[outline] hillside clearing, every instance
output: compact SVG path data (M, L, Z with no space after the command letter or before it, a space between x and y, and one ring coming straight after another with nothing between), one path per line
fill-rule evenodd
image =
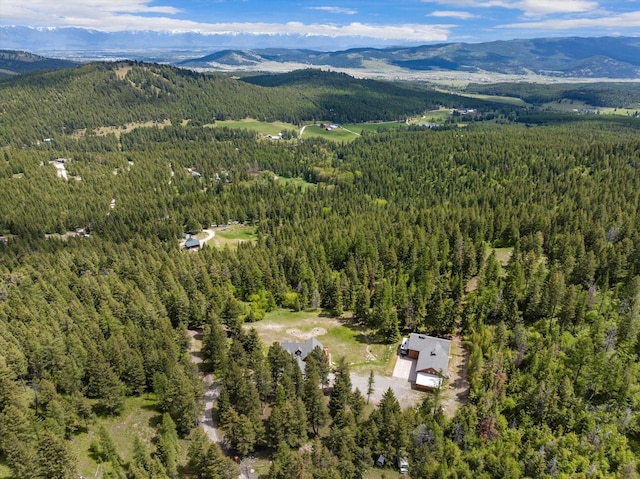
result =
M325 347L329 347L333 362L335 362L343 356L351 366L352 372L368 373L371 369L380 374L385 374L393 356L390 351L395 350L393 346L372 343L369 332L348 322L348 320L325 316L318 311L307 311L295 312L279 309L267 314L263 320L253 323L246 323L245 328L255 328L265 346L269 346L275 342L290 340L302 341L315 336Z
M293 124L282 122L264 122L249 118L237 121L233 120L215 121L215 123L206 125L213 128L222 127L240 129L253 130L263 135L277 135L284 130L293 130L298 131L298 128Z

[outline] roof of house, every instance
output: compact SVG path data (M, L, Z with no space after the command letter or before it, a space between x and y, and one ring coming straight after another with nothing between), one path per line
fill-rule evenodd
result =
M423 371L427 369L432 369L446 375L448 367L450 348L450 341L448 340L411 332L407 346L408 351L417 351L419 354L416 366L416 371Z
M198 247L201 245L200 244L199 240L193 237L188 237L185 242L185 247L187 248Z
M292 355L297 361L302 371L305 372L305 364L304 362L309 354L317 347L323 348L323 345L314 337L313 337L304 342L286 341L281 343L281 347Z
M441 387L443 381L441 377L434 375L428 373L418 372L416 376L416 386L421 386L426 388L437 389Z

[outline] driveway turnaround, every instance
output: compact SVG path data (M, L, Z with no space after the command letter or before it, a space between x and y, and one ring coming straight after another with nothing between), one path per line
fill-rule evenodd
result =
M407 381L415 382L416 374L416 359L412 359L407 356L399 355L393 372L393 377L398 378L404 379Z

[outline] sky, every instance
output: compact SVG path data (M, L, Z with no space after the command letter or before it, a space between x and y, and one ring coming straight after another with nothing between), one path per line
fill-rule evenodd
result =
M136 30L183 32L195 31L210 34L299 35L303 37L354 39L354 44L372 43L395 45L452 42L478 42L519 38L582 36L640 36L640 0L310 0L58 0L0 0L0 25L14 25L38 27L79 27L109 32Z

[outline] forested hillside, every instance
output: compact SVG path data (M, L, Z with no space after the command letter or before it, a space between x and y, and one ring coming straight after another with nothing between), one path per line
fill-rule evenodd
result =
M520 98L533 105L537 105L564 100L570 100L585 103L596 107L635 108L640 109L640 89L637 83L601 83L567 84L546 85L530 83L500 83L488 85L480 84L470 84L465 91L494 95L510 96Z
M70 61L44 57L23 51L5 50L0 50L0 79L20 74L33 72L41 70L53 70L63 68L71 68L78 65L77 63Z
M640 124L633 120L607 123L579 122L542 126L472 122L465 128L434 130L419 128L365 134L349 145L316 140L258 141L251 132L197 126L142 127L120 135L67 137L72 130L144 119L191 119L220 90L228 96L220 108L249 108L253 86L222 77L209 87L208 78L163 67L133 65L121 81L110 65L89 65L81 76L64 71L78 101L45 86L47 75L4 86L3 135L23 141L43 135L45 125L23 115L24 130L6 120L14 102L28 101L29 91L48 92L41 117L73 122L48 143L2 147L0 168L0 478L75 478L77 472L123 478L238 478L239 468L197 427L203 379L189 359L188 328L203 327L202 359L221 388L214 413L228 455L264 454L272 461L263 478L361 478L382 452L390 461L383 473L391 478L396 457L407 457L413 478L634 478L640 471ZM302 310L318 308L350 325L372 329L378 342L396 344L403 332L418 331L448 338L458 326L468 353L469 398L452 418L442 413L440 394L427 394L418 408L403 410L390 389L377 404L366 405L366 391L352 391L349 364L335 357L331 379L324 354L318 351L307 362L306 377L279 344L264 344L250 325L275 308ZM184 252L178 246L182 233L234 220L255 228L258 239L230 248ZM133 445L125 448L103 426L118 421L135 404L141 404L156 417L149 425L121 424ZM171 81L201 84L188 102L171 96ZM264 89L274 94L268 113L283 120L296 104L295 98L278 112L279 90ZM499 246L513 253L505 268L491 251ZM68 179L57 176L55 160L63 157ZM79 229L86 233L70 237L44 236ZM116 113L119 100L132 107Z
M174 126L185 120L196 126L213 123L217 120L254 118L266 121L280 120L295 124L312 120L327 120L345 122L356 122L380 120L399 120L442 105L453 108L482 105L487 109L496 109L490 103L426 89L400 88L390 83L358 80L343 74L312 70L295 73L295 83L287 79L281 88L262 88L257 78L252 84L227 76L198 73L161 65L125 62L121 63L93 63L73 69L31 75L0 83L0 94L8 100L3 103L0 119L0 144L31 145L46 138L55 138L86 129L91 133L97 127L120 126L133 122L161 122L172 119Z

